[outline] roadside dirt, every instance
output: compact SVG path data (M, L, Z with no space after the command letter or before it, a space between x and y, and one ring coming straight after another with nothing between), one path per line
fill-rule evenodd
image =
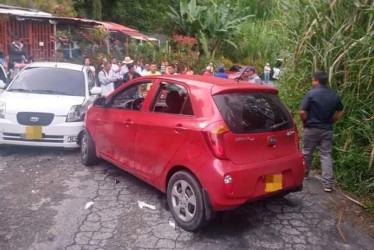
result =
M327 206L339 215L340 215L337 219L336 225L338 228L339 218L341 216L340 220L341 224L344 220L352 222L364 230L369 235L374 238L374 214L367 211L365 208L358 205L344 196L345 195L355 200L360 202L359 198L353 194L343 191L339 187L337 183L334 190L328 198L326 202L326 206ZM314 172L312 175L314 179L320 182L321 178L320 174ZM316 189L319 186L314 185ZM322 186L319 187L322 188ZM320 190L317 191L320 192Z

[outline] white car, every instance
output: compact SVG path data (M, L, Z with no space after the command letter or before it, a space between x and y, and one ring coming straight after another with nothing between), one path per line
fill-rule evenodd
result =
M0 95L0 144L34 146L73 148L79 147L80 137L83 130L85 113L97 94L101 92L100 88L96 86L96 79L91 69L82 65L54 62L37 62L26 66ZM1 80L0 87L4 87Z
M278 80L282 73L281 71L281 67L283 62L283 59L277 59L277 60L274 67L273 66L273 71L272 78L276 80Z

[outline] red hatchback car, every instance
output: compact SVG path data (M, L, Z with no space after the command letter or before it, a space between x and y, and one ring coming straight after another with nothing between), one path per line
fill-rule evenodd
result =
M85 120L86 128L82 141L81 154L83 165L94 165L100 157L131 173L166 193L169 207L178 225L188 231L196 230L205 224L216 211L234 209L246 202L274 195L283 195L293 191L301 191L305 168L303 156L299 148L297 128L287 108L279 98L276 88L219 78L199 76L149 76L135 79L122 86L106 98L102 97L97 99L87 113Z

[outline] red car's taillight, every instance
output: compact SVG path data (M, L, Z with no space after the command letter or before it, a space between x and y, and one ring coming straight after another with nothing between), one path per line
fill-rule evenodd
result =
M229 130L226 125L223 121L218 121L220 122L215 122L211 124L210 124L206 127L202 131L206 142L213 154L215 156L220 159L227 159L227 158L224 146L223 138L226 133L230 131Z

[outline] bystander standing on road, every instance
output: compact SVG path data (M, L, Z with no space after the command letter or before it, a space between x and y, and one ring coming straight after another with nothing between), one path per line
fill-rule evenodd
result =
M2 64L3 68L6 63L5 57L5 53L2 51L0 51L0 64L1 66Z
M130 57L125 57L123 62L122 60L122 64L123 64L121 68L121 70L119 76L120 79L123 79L124 73L125 75L128 71L128 67L127 66L128 64L132 64L133 62L133 61Z
M10 45L9 47L10 53L11 61L15 63L25 63L26 58L25 55L26 55L25 46L23 45L17 35L16 37L15 35L14 40Z
M111 71L112 63L108 61L107 61L105 62L104 63L104 69L100 71L98 75L99 81L101 85L102 92L101 93L102 96L106 96L110 94L114 89L114 83L117 79L117 77L113 75L113 71Z
M267 86L269 84L270 76L271 68L269 63L266 63L266 64L264 68L264 81Z
M151 63L150 68L150 69L147 73L146 75L160 75L162 74L158 71L157 70L157 64L155 63Z
M224 71L224 66L222 65L221 64L218 68L218 72L213 76L223 78L228 78L228 76Z
M308 178L313 158L315 148L318 147L322 170L322 182L325 192L331 192L333 187L333 168L331 152L332 148L333 128L332 123L338 121L343 114L343 105L341 101L341 97L335 92L328 88L328 77L327 73L323 71L313 73L313 82L312 80L313 89L307 92L303 99L299 109L300 109L300 114L303 124L303 134L302 139L304 147L303 146L303 151L307 167L305 175L305 179Z
M127 82L135 78L137 78L141 76L138 72L135 71L135 67L134 64L128 64L127 63L128 71L123 77L122 84Z
M209 63L210 69L210 70L212 74L213 75L215 71L214 70L214 66L213 62L211 62Z
M95 67L91 65L90 58L85 58L85 59L84 63L85 67L90 68L93 73L95 74Z
M211 66L207 66L204 73L203 72L203 76L213 76L212 72L211 71Z
M244 74L248 76L248 81L252 83L262 84L262 80L257 74L255 68L251 67L249 68L248 68L246 73Z
M142 76L148 75L147 74L150 70L150 64L146 64L145 63L144 68L141 73Z
M169 64L167 67L166 74L169 75L176 75L178 74L176 69L176 65L174 64Z
M140 60L136 60L136 62L134 66L135 72L136 72L141 75L142 75L142 72L144 67L142 66L142 62Z

